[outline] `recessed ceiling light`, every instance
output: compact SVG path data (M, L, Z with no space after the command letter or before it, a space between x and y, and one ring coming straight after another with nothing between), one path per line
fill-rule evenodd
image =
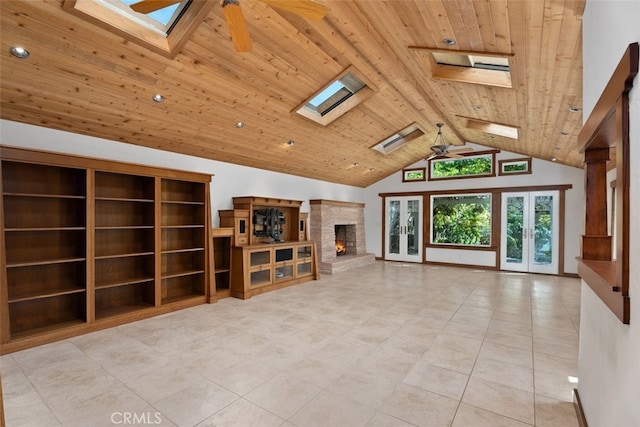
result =
M373 168L369 168L369 172L373 172L376 170Z
M450 38L444 38L442 41L445 45L450 46L452 46L456 44L456 41L454 39Z
M354 162L353 165L355 167L359 166L359 163L358 162Z
M164 101L165 99L165 97L161 94L158 93L158 94L153 95L152 99L154 100L152 101L159 103Z
M556 162L557 160L557 158L556 157L552 157L550 160L553 162Z
M22 59L26 59L30 57L30 53L24 47L18 46L11 46L9 50L12 55L17 58Z
M568 135L569 133L565 131L561 131L560 134L564 136Z
M581 108L574 106L570 106L569 109L570 112L580 112L581 110Z
M241 121L239 121L235 123L235 127L241 129L239 128L243 128L245 125L245 123Z
M290 139L287 143L289 146L293 146L295 143L295 141L291 139L291 141Z
M483 107L481 105L475 104L477 105L473 105L473 108L477 110L481 110Z

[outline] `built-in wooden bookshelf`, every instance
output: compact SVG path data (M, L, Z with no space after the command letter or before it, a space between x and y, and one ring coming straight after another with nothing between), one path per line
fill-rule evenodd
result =
M1 280L0 295L2 352L6 353L83 333L206 302L209 295L211 254L210 233L209 175L5 147L0 147L0 212Z
M2 160L2 181L4 241L4 260L3 297L6 293L7 303L2 305L5 334L17 339L35 333L45 333L50 330L84 322L86 317L87 277L86 247L87 243L86 212L87 201L86 170L39 164L32 165L19 162Z
M154 307L155 267L155 177L95 171L95 255L95 318L100 319L128 312Z
M234 231L234 227L222 227L212 229L214 264L215 290L217 300L218 299L230 296L231 272L231 254Z

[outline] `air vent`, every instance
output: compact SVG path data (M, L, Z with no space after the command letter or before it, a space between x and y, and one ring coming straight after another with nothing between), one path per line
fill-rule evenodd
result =
M403 146L409 142L425 134L415 123L397 132L381 141L372 147L371 148L378 151L383 154L387 155Z

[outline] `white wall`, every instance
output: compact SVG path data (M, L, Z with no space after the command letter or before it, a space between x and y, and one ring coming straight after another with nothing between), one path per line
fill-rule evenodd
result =
M382 253L382 199L378 194L385 193L430 191L447 190L458 190L472 188L491 188L572 184L572 188L566 191L565 252L565 265L564 272L577 274L577 264L575 259L580 253L580 237L584 231L584 170L566 166L548 161L532 159L532 174L525 175L503 176L457 180L431 181L407 183L402 183L402 172L398 172L374 184L366 189L365 200L365 221L368 252L372 252L380 257ZM496 161L524 157L519 154L502 151L496 155ZM488 148L475 144L469 143L477 152ZM410 167L427 167L427 161L421 161ZM477 265L485 265L484 261L479 261Z
M11 146L64 153L97 158L204 173L214 175L211 185L212 213L213 225L218 226L219 221L217 210L232 209L232 196L262 196L304 201L301 210L309 213L309 199L324 199L357 202L364 202L364 190L357 187L335 184L216 161L137 146L129 144L9 121L0 120L0 145Z
M630 325L622 325L619 321L586 284L582 283L579 362L579 392L589 427L630 427L640 425L640 401L638 394L640 387L640 265L637 261L640 257L640 224L637 220L640 214L640 78L636 77L630 96L631 150L630 214L632 219L630 226L630 278L631 320ZM629 43L640 41L640 0L617 1L588 0L583 20L584 86L584 120L588 117Z

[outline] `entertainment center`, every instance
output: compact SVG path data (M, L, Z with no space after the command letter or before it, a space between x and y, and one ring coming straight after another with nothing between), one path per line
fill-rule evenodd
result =
M315 242L307 240L307 214L300 212L301 201L251 196L233 197L234 210L219 211L220 227L234 227L234 245L232 249L230 295L237 298L246 299L258 294L312 280L317 280L319 275Z

